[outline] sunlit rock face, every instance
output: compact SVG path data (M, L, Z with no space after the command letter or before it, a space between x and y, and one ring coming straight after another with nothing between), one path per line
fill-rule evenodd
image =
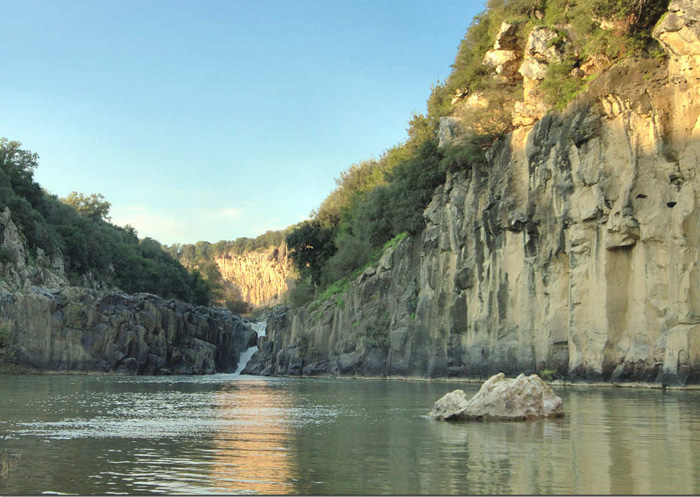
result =
M672 385L700 381L700 273L698 251L700 220L698 161L700 157L700 84L697 80L695 2L672 2L670 12L654 33L668 51L668 60L626 61L605 72L562 113L549 113L532 126L519 128L492 148L486 165L450 174L424 213L428 226L417 239L407 240L385 253L379 264L365 271L345 295L308 309L280 310L269 322L270 340L248 366L250 371L267 374L309 374L442 377L462 376L486 377L501 371L513 375L550 369L563 378L617 381L656 381Z
M438 420L459 421L479 421L490 420L513 421L523 421L564 416L562 400L554 392L550 386L537 375L526 376L522 374L514 379L508 379L502 372L488 379L482 386L478 393L471 399L467 401L465 393L461 390L456 390L447 394L437 401L429 414L431 418Z
M63 371L68 370L110 372L133 374L198 374L235 371L240 353L255 343L257 336L248 324L225 309L196 306L173 300L166 300L151 294L126 295L72 287L51 291L34 287L29 291L0 294L0 358L28 368Z
M234 288L238 299L255 307L266 307L280 304L286 298L290 282L296 277L291 260L287 255L287 247L284 243L279 246L274 246L267 249L247 252L240 254L227 254L214 258L223 280Z

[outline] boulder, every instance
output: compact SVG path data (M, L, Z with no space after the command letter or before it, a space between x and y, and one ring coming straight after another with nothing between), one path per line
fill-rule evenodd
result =
M467 421L482 420L504 420L508 421L529 420L563 416L562 400L553 391L550 386L537 375L526 376L522 373L516 379L508 379L502 372L488 379L482 386L479 392L471 399L467 401L465 392L459 389L447 394L437 401L429 414L432 419L456 421L461 420Z

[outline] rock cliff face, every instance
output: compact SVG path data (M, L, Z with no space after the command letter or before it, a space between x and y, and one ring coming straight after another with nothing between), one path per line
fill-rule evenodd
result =
M23 366L40 370L117 372L135 374L198 374L235 371L240 353L255 343L256 334L239 318L226 310L194 306L174 300L167 301L150 294L127 295L70 287L52 292L34 287L30 291L0 294L0 357Z
M510 374L555 370L561 377L593 379L659 381L670 385L700 381L700 275L698 245L700 238L700 178L696 177L700 150L700 63L699 11L693 2L671 2L670 11L654 32L668 52L668 60L637 60L619 64L602 75L562 113L549 113L533 125L518 128L489 151L487 165L451 174L424 213L428 225L419 238L405 241L384 254L378 266L367 269L344 295L315 309L279 310L268 319L269 342L263 342L247 368L248 373L419 376L485 376L501 371Z
M19 231L12 219L10 209L0 210L0 291L11 291L27 289L34 285L39 285L51 288L57 288L69 285L65 276L62 256L47 257L39 248L36 260L31 260L29 256Z
M256 307L266 307L280 304L287 293L289 284L294 277L291 261L287 256L287 247L284 243L277 247L271 247L265 250L252 251L241 254L228 254L214 258L223 280L234 288L239 299Z
M126 295L86 288L99 285L85 277L85 288L71 287L65 275L62 255L48 257L39 250L37 257L30 257L18 228L13 221L9 209L0 212L0 335L0 363L10 363L38 370L119 372L134 374L190 374L235 371L238 364L239 354L255 342L256 333L238 317L223 309L194 306L174 300L167 301L150 294Z

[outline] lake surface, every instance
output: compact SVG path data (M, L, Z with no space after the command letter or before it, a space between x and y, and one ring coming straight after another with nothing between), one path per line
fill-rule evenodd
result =
M17 467L0 481L0 494L76 493L80 494L211 493L313 494L542 494L555 493L620 494L700 494L700 392L589 388L554 388L564 401L565 419L522 423L486 423L454 424L432 421L423 417L441 395L458 387L475 394L479 385L451 382L264 378L229 375L186 377L147 377L50 375L34 376L0 375L0 453L21 455Z

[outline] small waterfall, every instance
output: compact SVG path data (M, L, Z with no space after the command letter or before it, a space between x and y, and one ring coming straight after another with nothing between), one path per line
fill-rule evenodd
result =
M253 354L258 350L257 345L249 348L245 351L240 354L239 360L239 364L234 374L240 375L243 370L246 366ZM266 336L266 331L267 321L259 321L251 324L252 329L257 333L258 337Z

